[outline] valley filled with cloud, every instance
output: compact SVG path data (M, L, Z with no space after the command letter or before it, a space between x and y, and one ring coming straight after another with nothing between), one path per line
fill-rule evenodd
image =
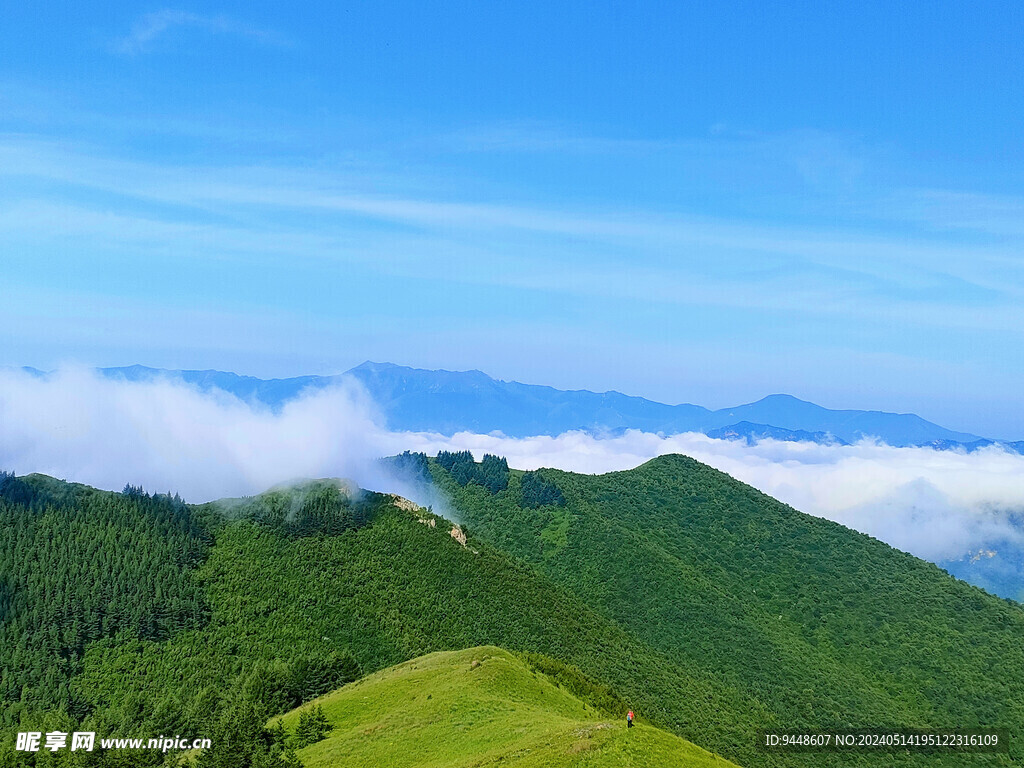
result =
M555 436L512 438L499 434L408 432L386 430L382 413L359 383L349 378L330 388L308 392L275 410L218 390L204 391L171 379L140 382L110 380L88 369L71 367L43 377L11 369L0 374L0 467L20 474L38 472L117 491L128 482L154 492L178 492L191 503L258 493L276 484L303 477L346 477L372 489L416 493L385 473L376 459L406 451L471 450L478 461L486 452L506 457L514 469L549 467L583 473L602 473L630 469L656 456L673 453L689 455L807 513L828 518L928 560L939 562L973 556L998 542L1024 546L1024 529L1017 520L1024 509L1024 457L995 446L969 452L918 447L893 447L868 439L852 445L825 445L808 442L723 440L696 433L665 435L633 430L606 436L574 430Z

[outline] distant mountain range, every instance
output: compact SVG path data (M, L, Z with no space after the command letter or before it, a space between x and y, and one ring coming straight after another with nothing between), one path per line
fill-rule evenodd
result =
M255 401L277 409L306 390L332 386L348 375L363 384L382 410L390 429L405 431L431 431L449 435L463 431L479 433L499 432L512 437L561 434L572 429L599 434L615 434L630 429L667 434L698 432L717 438L752 441L764 439L842 444L873 437L893 446L927 446L936 448L973 450L997 442L971 434L950 430L915 415L859 410L831 410L786 394L774 394L752 403L714 410L691 404L670 405L616 392L566 391L549 387L497 380L479 371L425 370L385 363L366 362L340 375L266 379L213 370L168 370L137 366L99 369L107 378L142 381L165 377L181 380L205 390L218 388L247 401ZM1024 442L1000 443L1010 450L1024 453Z

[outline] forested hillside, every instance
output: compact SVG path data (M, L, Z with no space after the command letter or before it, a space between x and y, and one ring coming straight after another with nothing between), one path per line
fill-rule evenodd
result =
M1024 691L1014 681L1024 679L1024 609L950 577L939 568L834 523L800 513L714 469L682 456L665 456L631 471L589 477L545 469L537 473L510 472L507 490L494 494L474 483L460 484L436 462L431 471L473 534L523 558L681 668L703 673L766 711L766 725L791 728L1004 726L1019 733L1024 722ZM718 706L688 709L659 701L659 716L688 738L716 747L731 739L738 749L743 737L722 734L724 718ZM538 508L535 503L538 476L564 496Z
M167 496L150 497L130 487L122 494L104 493L84 486L65 484L39 474L22 479L0 472L0 699L4 704L2 725L12 725L20 712L59 707L73 713L82 712L82 703L69 692L68 680L82 670L82 657L89 642L122 634L157 641L184 630L202 627L208 619L207 600L190 572L206 557L212 537L181 500Z
M46 764L84 757L63 753L12 754L13 730L93 730L105 735L154 735L172 733L212 737L216 748L202 759L209 765L288 765L279 753L272 763L261 724L268 717L367 673L431 651L495 644L574 662L601 680L620 684L624 693L643 691L642 702L721 699L716 687L675 671L660 655L634 643L627 634L527 566L478 541L463 546L450 535L451 523L384 495L351 491L335 483L318 483L221 505L190 507L134 489L114 494L37 477L7 479L2 490L4 523L24 519L22 526L49 526L45 541L73 540L83 518L102 525L99 575L91 587L139 604L139 610L174 615L175 587L195 601L196 611L173 627L107 623L80 648L45 647L46 657L30 663L13 654L3 660L8 679L3 709L5 735L0 764ZM94 564L71 553L60 572L45 573L27 564L23 570L68 592L67 598L45 586L16 590L26 604L89 605L72 591ZM29 637L64 633L67 623L52 623L50 613L37 610L16 626ZM160 762L157 752L107 752L103 765L142 765ZM194 553L172 536L163 550L155 541L177 522L200 543ZM33 549L23 536L5 539L4 563L32 556ZM117 578L137 561L145 563L157 581ZM755 728L758 712L748 712L743 727Z
M466 454L448 454L439 460L408 453L392 464L412 476L429 477L452 499L467 525L465 530L403 500L334 481L317 481L200 507L130 487L118 495L37 476L1 480L3 725L0 765L145 765L160 762L159 752L13 754L13 730L94 730L102 735L206 735L216 746L198 758L201 766L295 766L295 757L264 726L269 718L359 677L430 652L489 645L548 655L610 687L646 720L744 766L878 765L878 756L763 752L754 742L759 728L858 726L1003 726L1021 732L1022 610L951 579L937 569L837 526L801 515L698 463L672 456L630 472L590 478L551 471L515 472L496 456L478 465ZM1007 755L900 757L904 765L1005 765Z

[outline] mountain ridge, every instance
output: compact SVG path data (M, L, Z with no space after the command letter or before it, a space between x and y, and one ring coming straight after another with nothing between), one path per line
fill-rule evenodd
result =
M171 370L136 366L98 369L108 378L138 381L168 376L205 389L217 388L277 409L309 388L318 389L336 385L349 376L362 384L382 409L389 428L401 431L431 431L449 435L464 431L485 433L500 432L511 437L555 435L574 430L607 433L631 429L666 434L689 432L709 433L746 423L794 434L776 434L781 439L812 439L817 442L851 443L874 437L894 446L968 447L988 438L945 428L911 413L894 413L876 410L829 409L785 393L774 393L754 402L713 410L689 402L672 405L615 391L560 390L553 387L496 379L478 370L463 371L431 370L367 361L341 374L267 379L214 370Z
M148 381L170 377L205 390L218 389L276 410L308 390L325 389L352 378L364 386L384 414L388 428L398 431L434 432L450 436L458 432L501 433L509 437L552 436L579 429L602 436L632 430L664 434L695 432L727 439L756 439L807 440L827 444L855 443L865 439L877 439L891 446L973 450L997 443L1014 452L1024 452L1024 441L996 440L971 433L952 430L913 414L859 409L830 409L785 393L774 393L752 402L713 410L690 403L668 404L615 391L562 390L549 386L496 379L477 369L466 371L432 370L367 361L343 373L266 379L212 369L198 370L162 369L139 365L95 369L104 377L115 380ZM26 367L21 370L43 378L49 373Z
M737 768L734 764L676 736L640 722L633 729L626 729L624 712L606 712L579 698L564 682L545 673L546 664L534 666L524 657L490 645L458 651L435 652L380 671L309 702L280 718L285 732L297 732L303 713L322 712L330 730L324 738L298 751L307 768L319 768L381 764L396 766L444 765L454 768L493 764L533 768L683 765L693 768Z

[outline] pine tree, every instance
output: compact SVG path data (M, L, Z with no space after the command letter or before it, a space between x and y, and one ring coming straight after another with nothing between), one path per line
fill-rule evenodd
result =
M331 724L323 712L322 708L319 704L314 707L301 711L294 739L296 748L300 749L310 744L315 743L325 738L332 728Z
M565 506L566 500L560 489L553 483L543 477L539 471L531 471L523 474L521 481L521 497L520 506L525 509L533 509L548 505L557 506Z

